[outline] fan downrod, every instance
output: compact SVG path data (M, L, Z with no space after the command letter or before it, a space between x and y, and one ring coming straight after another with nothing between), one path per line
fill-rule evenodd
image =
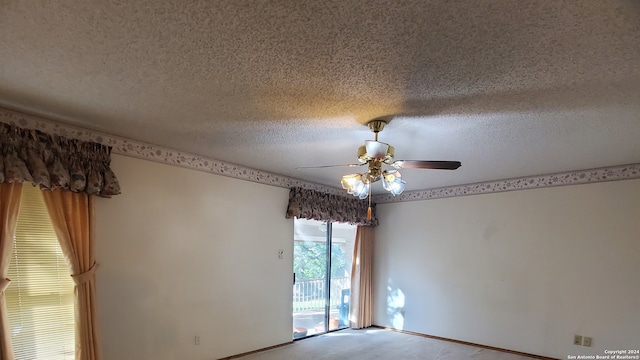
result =
M389 121L379 118L370 121L366 124L375 135L375 139L377 142L378 138L378 133L384 129L385 125L387 125Z

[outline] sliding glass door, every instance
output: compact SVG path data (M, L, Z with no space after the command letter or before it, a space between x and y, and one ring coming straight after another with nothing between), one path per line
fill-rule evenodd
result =
M357 226L340 223L326 223L314 220L294 219L294 280L293 303L293 338L300 338L346 327L348 326L348 320L353 250Z

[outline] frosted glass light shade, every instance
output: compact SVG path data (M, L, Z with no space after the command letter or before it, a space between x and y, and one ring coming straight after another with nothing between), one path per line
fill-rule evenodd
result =
M360 175L362 174L350 174L342 177L341 184L344 189L350 190L349 193L351 193L351 190L358 181L361 181L362 176Z
M401 173L397 171L388 171L383 174L382 178L383 188L388 191L395 196L401 194L405 190L406 182L401 179Z

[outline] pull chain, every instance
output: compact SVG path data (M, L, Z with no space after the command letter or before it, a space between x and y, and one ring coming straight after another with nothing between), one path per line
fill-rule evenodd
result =
M372 219L372 215L371 198L371 182L369 182L369 194L368 198L369 204L367 211L367 220L371 220ZM376 134L377 136L377 133Z

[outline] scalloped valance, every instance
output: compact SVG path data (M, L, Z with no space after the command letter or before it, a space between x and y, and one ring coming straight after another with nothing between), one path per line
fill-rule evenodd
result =
M110 156L111 148L101 144L73 139L47 134L40 131L21 128L0 122L0 183L23 182L29 182L46 189L53 189L60 188L73 192L82 192L107 197L120 194L120 187L117 179L110 167Z
M296 217L324 221L329 221L342 222L366 226L374 226L378 225L378 220L375 214L375 204L372 204L372 216L371 220L367 220L368 201L360 199L329 194L313 190L295 187L290 189L289 198L289 202L286 214L286 218L291 218Z

